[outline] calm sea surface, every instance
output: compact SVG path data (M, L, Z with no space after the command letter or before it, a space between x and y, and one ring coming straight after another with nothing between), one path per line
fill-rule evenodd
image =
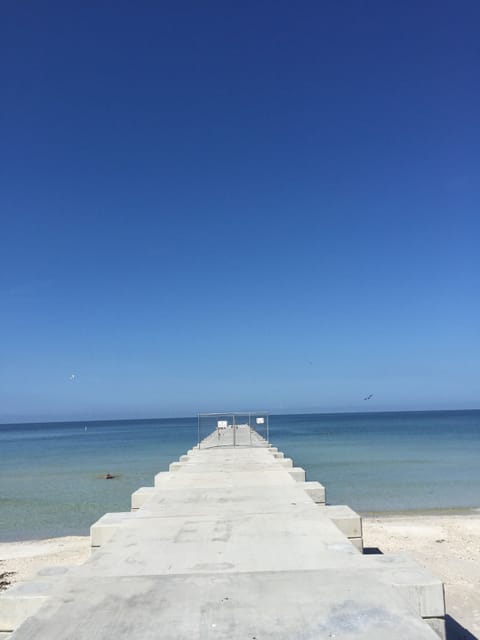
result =
M320 480L327 487L327 498L330 503L345 503L360 511L377 511L480 507L480 411L284 415L270 417L270 441L307 471L308 480ZM168 469L168 464L195 444L197 439L197 418L175 419L0 425L0 541L89 533L89 525L108 511L129 511L130 494L139 487L152 485L154 473ZM106 472L120 476L112 481L101 480Z

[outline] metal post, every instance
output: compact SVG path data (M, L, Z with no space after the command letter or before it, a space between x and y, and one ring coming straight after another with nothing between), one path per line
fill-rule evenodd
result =
M236 432L235 419L235 415L232 415L232 419L233 437L233 445L235 448L236 444Z
M266 417L267 427L267 443L271 442L269 440L269 417L268 413Z
M251 413L249 413L248 416L249 432L250 442L250 446L252 446L252 436L251 419Z
M200 414L197 414L197 440L198 448L200 448Z

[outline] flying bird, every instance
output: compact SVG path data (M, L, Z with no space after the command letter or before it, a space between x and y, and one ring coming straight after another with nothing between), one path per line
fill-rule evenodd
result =
M76 374L72 373L69 377L69 379L70 381L74 381L76 378Z
M364 398L364 401L370 400L373 396L373 394L370 394Z

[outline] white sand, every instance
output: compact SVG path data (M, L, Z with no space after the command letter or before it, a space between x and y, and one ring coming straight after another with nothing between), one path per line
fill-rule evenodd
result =
M377 547L385 553L405 552L415 558L419 564L429 569L444 581L447 613L453 620L447 619L448 639L459 638L470 640L480 635L480 512L473 515L431 515L425 514L367 517L363 518L364 547Z
M71 536L35 541L0 543L0 574L13 571L13 575L6 579L12 584L19 581L31 580L40 569L50 566L72 566L81 564L90 556L90 536Z
M447 612L452 619L448 620L449 640L460 639L471 640L480 635L480 513L472 515L441 515L415 514L363 517L364 544L366 548L375 547L386 553L406 552L413 556L420 564L428 568L445 582ZM39 541L0 543L0 573L15 572L8 580L12 583L32 579L38 570L51 565L71 566L83 563L90 556L90 540L88 536L57 538Z

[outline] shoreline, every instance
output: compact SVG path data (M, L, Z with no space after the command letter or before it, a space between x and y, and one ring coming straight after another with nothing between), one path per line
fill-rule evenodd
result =
M378 510L356 511L364 518L386 517L407 516L415 517L446 516L457 516L480 515L480 507L436 507L434 508L427 508L396 510Z
M436 507L432 508L407 509L403 510L355 510L363 519L381 518L408 517L417 518L435 516L471 516L480 515L480 507ZM23 537L0 539L0 546L12 544L46 542L54 540L77 538L89 538L89 530L91 525L89 525L86 532L71 533L64 535L49 535L38 537Z

